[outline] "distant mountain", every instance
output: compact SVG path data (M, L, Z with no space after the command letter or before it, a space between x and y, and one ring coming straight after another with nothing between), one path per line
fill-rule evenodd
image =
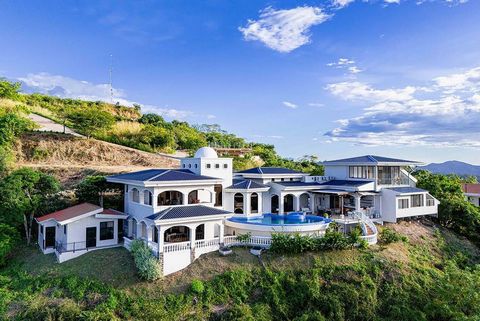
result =
M474 165L459 161L448 161L441 163L432 163L428 165L419 167L418 169L424 169L429 171L433 173L446 174L455 174L461 176L477 176L480 180L480 166Z

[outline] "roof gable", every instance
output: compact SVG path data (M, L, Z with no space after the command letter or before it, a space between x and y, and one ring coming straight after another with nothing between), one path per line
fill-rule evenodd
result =
M107 177L107 181L109 179L133 181L155 182L170 181L209 180L216 179L218 178L208 176L198 175L187 169L151 169L122 174L114 175Z
M255 182L251 180L235 179L234 178L233 183L231 186L227 187L227 189L243 189L247 190L250 189L254 189L269 188L269 186Z
M305 173L286 168L278 167L255 167L257 168L253 168L237 172L239 174L267 174L265 175L272 174L305 174Z
M51 213L42 216L35 219L38 222L44 222L48 220L54 220L60 223L86 214L91 213L102 211L102 207L89 203L83 203L70 207Z
M401 159L385 157L381 156L371 155L360 156L356 157L341 159L334 160L322 162L325 165L338 163L353 164L359 163L362 164L368 163L374 165L382 163L402 163L407 164L421 164L421 162Z

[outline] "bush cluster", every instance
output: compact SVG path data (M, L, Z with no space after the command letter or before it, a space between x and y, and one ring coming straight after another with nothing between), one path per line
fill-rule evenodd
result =
M407 242L408 240L407 236L402 235L394 230L386 227L385 227L381 230L380 235L380 239L381 243L386 244L394 243L399 242Z
M366 247L366 242L361 237L361 231L357 229L352 230L350 234L345 235L334 228L329 228L323 237L295 234L286 234L276 233L272 234L272 243L270 249L272 252L282 254L295 254L313 251L340 250L355 247L353 246Z
M139 240L134 240L131 244L130 250L134 258L134 261L138 271L138 273L141 278L149 281L159 279L161 276L161 270L157 259L153 256L151 251L147 245L143 241Z

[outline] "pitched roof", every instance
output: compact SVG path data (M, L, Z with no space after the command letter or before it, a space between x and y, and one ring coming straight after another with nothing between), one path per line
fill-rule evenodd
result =
M283 181L278 182L276 181L273 183L278 184L287 187L317 187L321 185L320 183L316 182L310 182L292 181Z
M170 207L155 214L146 217L151 220L160 220L175 219L195 217L201 217L213 215L231 214L231 212L215 208L202 205L194 205L190 206L186 206Z
M269 186L255 182L251 180L238 179L234 179L233 182L234 183L230 186L226 188L229 189L243 189L247 190L250 189L269 188Z
M89 203L82 203L68 208L44 215L40 217L36 218L37 222L42 222L50 219L54 219L58 222L62 222L94 211L101 210L102 207Z
M125 215L125 213L112 209L105 209L99 214L110 215Z
M187 169L149 169L140 171L110 176L106 179L117 179L122 180L143 181L156 182L169 181L177 181L200 180L209 180L217 178L206 176L198 175Z
M419 188L413 187L393 187L387 189L392 190L399 193L421 193L426 192L428 191Z
M255 167L257 168L253 168L237 172L239 174L305 174L305 173L286 168L276 167Z
M480 184L466 183L467 184L462 184L462 189L464 193L479 194L480 194Z
M421 164L421 162L387 157L371 155L366 155L362 156L347 158L321 162L325 165L337 163L347 163L351 164L360 163L370 163L373 165L381 163L393 163L416 164Z
M345 180L329 180L331 181L324 182L319 184L319 185L328 186L347 186L356 187L371 183L369 181L365 181Z

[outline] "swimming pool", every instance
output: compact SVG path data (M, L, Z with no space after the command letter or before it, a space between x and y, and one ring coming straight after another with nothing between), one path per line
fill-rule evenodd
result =
M308 215L300 212L298 213L291 213L287 215L270 214L266 214L255 216L245 217L247 216L235 216L230 218L225 221L226 230L228 234L235 235L247 233L259 236L269 236L273 233L288 233L311 234L319 235L324 234L331 221L330 219L318 216Z
M330 223L331 220L320 216L306 215L302 213L291 213L287 215L268 214L264 214L260 216L242 217L233 217L229 219L230 221L244 223L248 224L269 225L289 225L302 224L300 225L309 224L323 224Z

